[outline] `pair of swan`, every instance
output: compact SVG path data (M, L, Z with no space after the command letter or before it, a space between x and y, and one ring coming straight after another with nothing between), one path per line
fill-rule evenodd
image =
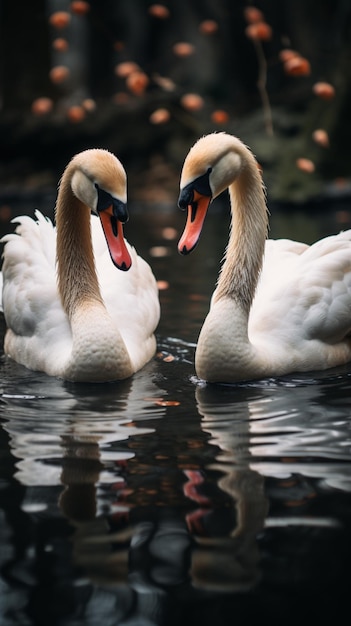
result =
M154 332L160 316L157 284L149 266L123 238L123 224L126 220L126 175L119 160L108 151L95 149L82 152L73 158L62 176L56 204L56 228L37 211L35 220L24 216L17 219L17 232L4 236L3 275L3 309L8 329L5 338L5 353L28 368L73 381L106 381L128 378L152 358L156 347ZM193 146L185 160L181 175L179 207L188 210L188 219L177 249L186 255L196 247L210 201L228 188L232 207L232 222L227 249L209 311L199 336L195 357L196 375L209 382L233 382L286 374L291 372L327 369L351 361L351 231L328 237L311 246L288 240L267 241L268 215L261 175L251 151L236 137L223 133L213 133L202 138Z

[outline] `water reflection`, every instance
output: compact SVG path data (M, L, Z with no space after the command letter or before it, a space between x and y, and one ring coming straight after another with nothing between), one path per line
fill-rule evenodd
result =
M283 529L290 533L289 548L300 545L302 528L313 528L319 533L338 533L349 527L346 518L325 503L330 494L350 492L350 447L349 402L351 378L346 370L316 377L288 378L225 387L203 386L192 379L193 368L185 344L174 339L162 342L164 354L173 354L174 360L155 359L147 369L119 385L71 385L37 374L5 361L0 410L4 456L8 438L8 449L2 486L1 568L4 588L14 592L9 607L21 624L32 613L48 620L61 613L63 625L73 624L77 610L83 611L86 625L104 619L109 623L122 623L128 618L168 625L173 610L180 620L183 612L201 597L235 598L237 594L258 592L267 575L267 546L262 547L271 532ZM285 562L293 558L280 538L279 546L271 545ZM280 569L268 556L269 567L279 579ZM320 579L321 573L310 564L314 578ZM37 601L46 589L48 601ZM330 534L326 545L335 548Z
M4 428L10 435L10 445L12 453L16 458L16 471L14 477L26 486L44 486L66 484L62 478L65 473L65 469L76 457L80 465L81 478L84 483L85 474L89 475L89 461L95 458L100 462L99 482L105 484L115 480L113 473L115 464L130 456L115 449L118 442L127 440L130 436L147 433L153 431L138 424L148 417L161 417L164 412L163 408L155 406L155 401L162 391L145 376L138 376L118 384L100 387L93 385L72 385L43 376L41 382L40 394L36 393L35 386L31 385L31 393L12 392L8 387L2 395L2 415L6 417ZM42 378L34 374L31 378ZM85 469L83 460L87 461Z
M231 402L227 393L222 394L216 387L197 388L196 395L198 410L202 417L202 427L211 437L209 443L217 447L216 461L205 469L218 473L217 486L222 493L228 495L226 508L219 517L217 510L210 508L202 512L206 522L206 535L195 535L198 548L193 552L192 567L193 581L195 585L211 589L246 590L253 586L259 576L259 563L260 557L256 537L263 527L268 510L268 502L264 490L264 478L250 467L250 423L245 411L249 403L237 401Z
M340 515L340 502L349 502L348 496L351 490L351 436L349 399L351 390L351 376L345 367L337 372L302 378L294 377L226 387L200 386L196 389L197 406L202 417L201 426L210 436L209 442L216 449L215 462L206 465L206 473L217 472L217 485L221 492L229 495L229 507L235 508L236 516L225 537L212 529L208 520L219 511L201 511L208 525L206 536L195 536L201 552L193 551L192 574L193 582L211 588L248 589L257 584L267 572L264 557L267 546L268 531L284 529L290 537L288 546L281 540L271 551L289 569L284 572L284 585L304 581L310 585L311 576L315 584L334 584L336 572L342 584L347 559L333 553L342 536L345 540L348 534L350 522L346 504L345 515ZM317 542L322 563L334 562L334 571L321 567L310 557ZM339 504L337 508L330 507L330 499L335 497L339 493ZM314 534L308 544L302 539L311 527ZM281 571L275 580L279 587Z
M223 413L223 423L232 428L236 421L244 420L249 423L248 434L250 441L248 445L251 466L267 476L278 476L292 470L325 477L324 459L339 461L329 468L335 477L340 469L340 488L351 489L349 482L345 482L345 472L344 461L350 461L351 457L350 453L351 439L349 399L351 392L351 378L347 367L338 369L340 375L333 372L317 374L317 378L308 375L301 378L292 376L281 379L223 388L220 396L215 388L207 387L205 393L214 395L220 403L216 411L217 417ZM230 434L224 429L224 437L219 431L214 441L222 448L224 442L232 441ZM204 410L200 403L200 413Z
M8 455L2 481L3 524L0 542L9 548L3 554L2 573L8 590L19 585L22 589L20 604L27 607L31 601L33 591L43 584L42 575L49 578L61 566L68 574L72 567L84 567L87 575L93 573L96 558L102 568L106 559L106 551L102 538L109 532L107 514L114 519L123 518L130 508L123 502L125 465L136 454L128 448L129 438L152 435L154 428L145 425L146 420L158 421L164 415L165 409L159 401L164 390L153 383L154 363L150 364L148 371L118 385L72 385L29 371L5 359L3 367L7 374L3 379L0 412L3 427L1 440L8 434ZM89 545L95 537L99 537L98 548L90 549ZM18 612L10 601L8 610ZM114 567L114 580L121 578ZM72 585L73 579L71 573L66 584ZM64 531L63 518L70 524ZM73 559L70 565L70 544ZM122 577L126 581L127 570ZM108 567L104 578L109 576ZM28 595L22 594L26 587Z
M349 399L351 392L351 378L346 367L338 374L317 374L318 378L305 376L299 379L293 376L282 379L223 388L220 397L216 388L209 386L198 390L199 410L203 417L203 427L212 434L212 443L222 451L217 457L218 461L225 464L229 462L238 463L238 458L253 470L266 477L285 478L295 473L320 480L325 487L329 486L351 492L351 470L350 459L351 433ZM209 400L212 395L213 405Z

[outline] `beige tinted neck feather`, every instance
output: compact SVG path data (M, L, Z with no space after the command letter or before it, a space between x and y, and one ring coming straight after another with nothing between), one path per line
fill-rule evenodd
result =
M232 219L229 239L218 281L215 300L225 297L230 297L238 301L248 313L254 296L263 260L264 249L268 228L268 214L265 199L265 195L260 174L254 157L250 154L241 154L243 161L243 167L235 182L230 185L229 189L231 205Z
M74 196L71 187L71 180L74 172L74 168L67 168L62 178L58 195L56 209L57 249L58 280L59 290L63 306L70 318L76 307L81 305L85 301L96 301L102 303L95 267L91 238L90 223L90 209Z

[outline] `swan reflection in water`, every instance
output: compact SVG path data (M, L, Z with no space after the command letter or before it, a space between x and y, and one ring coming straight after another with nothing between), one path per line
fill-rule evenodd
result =
M195 534L198 523L193 527L197 548L192 551L192 580L195 585L207 588L248 589L258 581L261 569L258 536L268 528L301 528L338 529L341 525L337 515L321 506L322 497L336 489L338 493L351 493L351 481L349 412L350 378L342 367L338 376L318 375L318 379L305 376L298 378L291 376L281 379L268 379L262 382L232 386L198 386L196 396L203 431L210 434L209 443L217 449L215 462L207 464L206 473L218 472L217 485L222 492L229 495L231 504L236 510L235 524L227 530L226 536L220 536L215 522L216 510L198 511L197 515L207 527L207 534ZM280 503L269 510L275 500Z
M244 403L230 403L226 394L219 394L215 388L209 386L196 389L196 396L199 413L202 417L202 429L210 435L210 443L218 449L215 462L208 466L207 470L218 474L217 486L221 491L229 496L227 509L221 516L222 520L216 520L217 510L213 509L199 511L197 515L203 516L207 529L207 534L196 534L197 521L196 516L188 516L188 520L194 528L195 541L197 546L192 555L192 577L194 585L208 589L227 590L243 590L251 588L259 577L259 553L256 537L263 527L265 518L268 512L268 502L264 490L264 477L250 468L250 423L246 414L235 416L238 408L245 409ZM218 530L225 515L227 519L225 535L218 534Z
M16 458L15 478L26 488L21 507L29 516L34 515L40 523L49 516L52 522L63 514L71 529L72 561L64 567L74 570L74 590L80 585L95 585L95 591L88 601L90 611L108 585L111 603L143 616L166 611L168 591L189 586L204 592L232 593L252 589L260 578L259 534L268 526L291 524L333 525L336 520L298 516L288 506L281 517L272 514L268 509L267 476L279 481L295 475L304 477L311 495L317 480L319 489L335 487L351 492L349 457L350 437L345 430L348 417L347 402L342 403L343 387L338 385L339 403L327 402L328 386L306 378L300 383L292 378L282 381L232 387L196 386L197 411L193 404L183 414L159 397L165 397L161 382L151 383L152 377L141 373L117 388L107 386L105 395L95 395L91 387L51 386L51 397L27 398L25 415L22 403L9 393L2 395L7 408L5 428L9 435L12 453ZM345 399L349 394L349 380L345 378ZM286 501L291 500L291 492L286 485Z
M0 414L4 431L8 432L10 452L15 461L13 476L25 489L20 508L30 515L45 514L51 517L57 515L57 503L64 513L77 524L89 522L102 516L108 508L109 513L128 509L122 505L111 505L111 491L117 494L124 484L123 473L125 465L134 454L127 446L128 438L148 435L154 432L154 428L147 425L145 420L157 420L163 417L165 410L159 401L163 391L152 382L155 364L151 363L147 366L148 374L138 372L134 377L116 384L99 385L89 384L72 384L30 372L18 366L13 380L3 387L1 397ZM18 394L18 387L25 391Z

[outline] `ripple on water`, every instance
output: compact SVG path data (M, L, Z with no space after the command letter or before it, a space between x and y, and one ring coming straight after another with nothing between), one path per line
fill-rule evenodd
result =
M86 466L96 463L98 482L104 484L118 482L119 467L135 455L126 448L130 438L145 436L154 432L154 427L148 425L146 421L160 420L166 410L156 401L166 392L153 382L154 372L153 364L127 381L102 385L92 384L72 384L37 373L28 371L9 361L6 368L12 373L3 383L0 407L0 418L9 438L10 449L16 465L15 478L26 486L45 486L62 485L62 474L69 465L80 463L83 476ZM22 376L16 377L18 370Z
M348 391L344 395L344 402L340 402L340 386L345 385L349 389L349 377L337 380L342 384L335 386L335 379L322 376L321 380L308 376L274 381L259 381L255 383L223 386L209 385L197 386L196 395L203 427L211 436L210 442L219 448L217 459L222 463L236 463L247 464L264 476L286 476L296 472L322 480L344 490L351 491L351 436L349 398ZM333 394L337 396L338 403L333 403Z

